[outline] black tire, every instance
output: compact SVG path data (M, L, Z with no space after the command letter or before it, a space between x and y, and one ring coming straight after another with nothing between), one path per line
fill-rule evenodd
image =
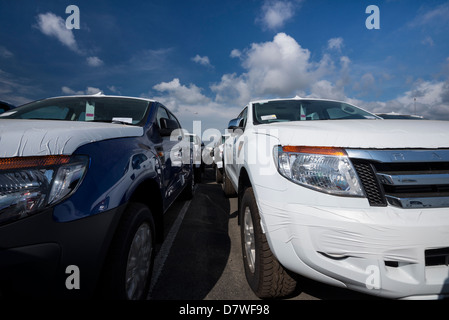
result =
M222 186L224 193L225 197L229 198L234 197L237 195L237 194L231 182L226 173L226 171L224 167L223 168L223 181Z
M224 169L219 169L216 165L215 168L215 173L216 179L216 183L222 183L223 181L223 175L222 170Z
M103 276L101 292L102 297L108 299L131 300L146 300L149 290L154 259L155 243L155 230L153 217L151 211L146 205L139 203L130 203L125 211L112 241ZM129 259L133 256L136 259Z
M292 294L296 287L296 280L293 274L284 268L273 254L270 248L266 237L261 228L259 212L252 188L250 187L245 190L242 200L240 209L242 254L245 272L246 277L249 285L253 291L259 298L264 299L282 298Z

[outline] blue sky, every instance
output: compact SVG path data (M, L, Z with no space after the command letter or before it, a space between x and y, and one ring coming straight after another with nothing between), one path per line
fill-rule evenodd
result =
M32 100L55 96L101 92L108 94L154 98L168 106L178 117L187 130L213 128L223 131L230 118L235 117L249 100L262 98L303 96L344 100L374 112L418 113L432 119L449 119L449 1L435 0L426 1L404 0L216 0L110 1L59 1L0 0L0 98L18 105ZM65 12L68 5L76 5L79 9L80 29L67 29L66 20L71 16ZM369 5L378 6L380 29L367 29L366 23L373 11L365 12Z

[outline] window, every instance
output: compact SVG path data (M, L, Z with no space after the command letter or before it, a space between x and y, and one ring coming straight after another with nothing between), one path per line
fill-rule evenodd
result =
M276 122L297 121L332 120L345 119L378 119L379 117L354 106L344 103L336 101L320 100L272 100L274 101L263 102L254 104L254 124L260 124Z
M76 121L116 122L122 122L137 125L143 125L149 108L149 101L142 99L123 98L111 97L87 97L75 97L53 98L32 102L28 104L14 109L14 112L1 117L8 119L30 119Z
M156 119L158 125L160 129L161 127L160 119L163 118L170 119L168 112L164 107L160 105L158 108Z
M239 125L239 127L243 127L242 128L246 127L247 117L247 113L248 109L246 106L245 109L239 114L238 118L240 118L241 119Z
M174 120L177 124L178 128L181 128L181 126L177 118L169 111L169 115L171 120Z
M38 119L63 120L67 117L69 110L67 107L59 106L55 106L49 105L51 106L47 106L33 110L25 114L20 118L25 119Z

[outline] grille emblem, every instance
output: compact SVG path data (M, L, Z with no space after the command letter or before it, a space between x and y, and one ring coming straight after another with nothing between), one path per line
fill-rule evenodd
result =
M442 160L441 156L434 152L433 154L432 152L432 159L435 160Z
M393 153L392 156L392 160L395 161L405 161L405 157L403 153Z

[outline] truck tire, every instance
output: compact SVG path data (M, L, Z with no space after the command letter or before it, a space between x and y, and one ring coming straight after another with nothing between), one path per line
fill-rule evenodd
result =
M223 181L222 186L224 193L225 197L229 198L234 197L237 195L237 194L231 182L226 173L224 166L223 167Z
M242 251L245 274L249 285L255 294L262 299L266 299L281 298L292 294L296 287L296 281L293 274L284 268L273 254L270 248L266 237L261 228L259 212L252 188L250 187L245 190L242 200L240 209L241 227L241 235Z
M111 245L103 276L101 292L102 297L108 299L131 300L143 300L147 298L149 290L153 264L154 260L155 232L154 222L152 214L150 210L146 205L139 203L130 203L123 215Z

